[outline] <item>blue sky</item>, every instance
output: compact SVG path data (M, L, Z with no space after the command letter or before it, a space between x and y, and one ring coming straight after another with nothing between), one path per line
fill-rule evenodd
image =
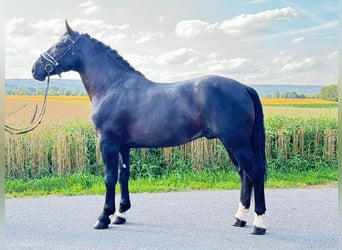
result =
M337 35L338 1L311 1L307 0L295 1L248 0L244 1L214 0L179 0L167 1L147 0L143 1L135 0L116 1L96 0L74 0L44 1L40 0L26 1L12 0L6 2L5 50L6 78L31 78L30 71L33 61L65 32L64 19L68 19L72 28L83 33L87 33L115 49L136 68L152 80L162 82L171 82L211 74L216 74L233 78L247 84L280 84L284 83L303 84L329 84L337 82ZM63 73L64 78L80 79L76 72Z

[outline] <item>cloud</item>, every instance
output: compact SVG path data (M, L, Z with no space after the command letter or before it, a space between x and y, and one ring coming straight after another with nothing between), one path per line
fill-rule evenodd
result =
M337 62L339 52L338 54L338 50L336 50L334 51L330 53L329 53L328 57L328 61L331 62Z
M334 15L329 17L326 22L320 22L313 20L313 16L287 1L282 1L292 7L263 9L272 4L259 4L258 11L247 13L245 8L241 9L237 8L238 14L222 19L198 19L194 18L195 14L189 11L184 19L173 22L178 17L163 11L155 13L152 24L145 26L141 24L143 13L139 12L133 19L127 19L126 13L129 9L122 5L122 15L118 15L115 22L107 16L111 14L103 9L96 9L96 5L102 7L97 0L82 0L65 10L65 14L51 12L51 16L44 18L23 15L16 18L7 19L5 36L6 76L16 77L21 76L31 77L30 70L32 63L39 55L53 44L65 31L63 15L75 15L74 20L70 17L69 23L73 29L82 33L88 33L93 37L118 50L135 68L156 81L175 81L207 74L217 74L233 78L247 84L258 83L321 83L333 82L336 77L338 54L335 47L337 20ZM246 0L251 4L257 4L264 1L256 0ZM317 46L325 46L331 50L316 50ZM316 16L326 17L317 9ZM305 43L305 48L296 45ZM98 19L99 13L104 16ZM133 23L128 24L128 20Z
M130 24L124 24L120 25L115 25L114 28L118 30L125 30L129 28L130 26Z
M101 8L93 3L93 1L89 1L85 2L79 5L79 8L82 9L83 13L85 13L87 15L94 15L98 13L101 9Z
M261 12L254 14L243 14L224 21L220 23L210 23L200 20L184 20L179 22L176 27L175 31L177 35L185 37L190 38L213 31L218 31L222 32L226 34L239 34L253 32L260 30L264 30L270 28L277 23L299 17L302 13L291 7L284 7L286 8L269 10Z
M243 14L222 22L219 27L224 32L230 34L242 33L270 28L273 25L281 21L289 20L300 16L300 12L291 7L284 7L286 8L269 10L257 13L258 14Z
M238 57L239 58L225 59L218 59L210 61L208 61L205 63L209 73L218 74L225 74L225 75L234 73L251 72L256 70L256 63L253 63L252 60L246 58L242 58Z
M163 37L163 33L161 32L151 33L153 32L149 32L145 33L141 33L140 36L136 42L137 43L144 43L148 42L153 41L155 40Z
M117 44L121 42L121 41L127 37L125 34L121 33L114 33L116 34L106 35L102 38L101 39L103 42L109 45L113 44Z
M81 8L85 8L93 5L93 1L88 1L83 3L82 3L78 6Z
M298 72L310 69L311 68L316 64L316 60L314 57L310 57L310 58L301 59L299 60L295 60L286 64L282 67L280 71L285 73L292 72Z
M254 0L250 1L244 4L246 5L250 5L262 3L270 1L268 0Z
M197 58L198 54L199 53L192 49L182 48L173 51L167 52L157 57L157 63L162 64L188 64L193 63Z
M6 22L5 27L5 34L8 35L13 34L17 34L24 33L25 31L25 26L26 26L24 18L13 18Z
M148 69L141 71L152 80L154 80L158 82L164 82L162 83L169 82L180 81L186 79L194 78L199 76L202 73L197 70L184 71L180 72L175 72L170 70L164 69L152 69Z
M158 23L160 23L160 24L165 22L166 18L166 17L162 15L158 17Z
M216 24L212 25L209 24L209 23L199 20L185 20L178 23L175 31L177 35L182 36L188 38L193 37L199 35L204 32L208 31L214 28Z
M304 37L296 37L298 38L294 38L291 42L291 44L297 44L301 43L304 39Z
M55 35L61 36L65 31L65 25L64 20L60 19L50 19L48 20L40 20L35 23L31 24L32 29L34 29L37 34L40 34L48 36Z
M156 60L155 56L149 55L143 55L131 54L127 54L123 57L131 64L135 66L133 67L138 67L142 65L148 65Z

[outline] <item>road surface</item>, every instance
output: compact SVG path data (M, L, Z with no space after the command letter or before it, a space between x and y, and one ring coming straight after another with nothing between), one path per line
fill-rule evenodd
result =
M98 249L198 249L302 249L337 249L338 240L337 225L338 215L337 188L322 188L318 189L282 189L266 190L266 196L268 215L266 222L268 229L265 236L256 236L250 234L253 216L250 212L247 228L238 228L230 226L238 205L239 191L202 191L159 193L149 194L131 194L132 208L127 214L128 220L126 225L112 225L106 230L94 230L92 227L103 206L104 196L47 197L37 198L12 198L5 201L6 210L5 221L7 244L7 249Z

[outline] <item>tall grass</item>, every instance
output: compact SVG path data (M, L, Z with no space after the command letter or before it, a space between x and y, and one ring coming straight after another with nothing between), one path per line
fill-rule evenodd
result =
M41 178L51 176L66 176L76 173L85 173L99 176L103 174L103 164L97 146L97 140L90 124L78 122L60 126L41 127L35 131L26 135L14 136L6 134L5 143L5 161L6 179L16 179ZM266 134L266 152L270 173L280 170L291 171L307 171L326 167L337 166L337 121L333 119L314 119L292 118L278 116L265 118ZM133 149L131 153L132 179L138 179L142 177L155 178L165 175L184 174L196 171L211 171L218 170L227 172L234 169L222 144L217 140L200 139L178 147L160 149Z

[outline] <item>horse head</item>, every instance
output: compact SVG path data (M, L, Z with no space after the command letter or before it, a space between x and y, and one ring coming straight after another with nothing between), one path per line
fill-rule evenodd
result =
M51 47L38 58L34 63L32 69L32 75L34 79L41 81L45 80L45 77L58 74L60 76L61 73L75 69L76 65L75 45L80 36L78 32L72 30L65 20L66 27L66 31L62 37L58 41L58 42Z

